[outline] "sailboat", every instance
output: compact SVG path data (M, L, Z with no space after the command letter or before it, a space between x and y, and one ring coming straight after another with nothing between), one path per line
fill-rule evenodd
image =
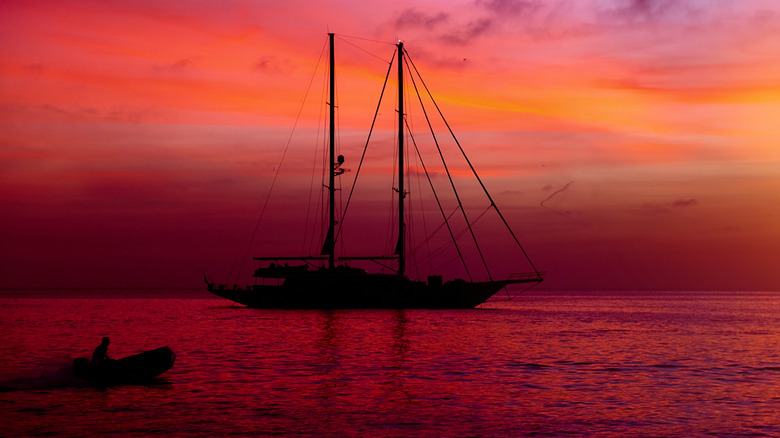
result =
M336 156L335 139L335 101L334 34L329 32L329 132L326 188L328 197L328 227L320 254L301 256L272 256L252 257L259 265L254 272L255 284L244 286L214 283L204 275L208 290L216 295L252 308L299 309L468 309L478 306L509 285L542 282L545 273L536 269L504 217L501 213L457 141L458 146L489 202L530 266L530 271L498 279L489 278L483 281L456 278L444 281L444 274L429 273L425 280L410 279L407 275L407 229L405 203L408 194L405 185L405 141L408 122L405 117L404 66L411 72L403 42L398 42L393 57L397 71L398 90L397 113L397 187L393 188L397 204L396 242L394 254L365 257L348 256L337 254L336 241L341 234L340 225L336 215L336 180L343 172L344 156ZM370 272L353 264L359 262L374 262L383 268L378 272ZM443 209L441 214L450 235L455 240L454 232ZM385 83L391 75L393 63L391 59ZM474 235L467 219L468 230Z

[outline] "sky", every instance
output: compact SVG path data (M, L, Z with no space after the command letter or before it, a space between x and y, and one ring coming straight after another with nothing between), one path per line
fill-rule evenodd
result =
M772 0L643 0L283 1L5 1L0 6L0 277L3 287L199 287L203 271L218 281L241 273L248 282L248 257L282 251L310 251L293 241L318 239L297 229L311 212L297 207L319 197L319 180L312 170L312 144L301 137L321 137L323 50L328 31L337 34L338 107L339 145L353 178L395 42L401 40L494 198L538 269L547 273L540 290L780 290L780 49L780 3ZM390 188L358 207L344 219L360 230L376 215L372 201L391 193ZM498 251L499 269L513 270L517 255ZM379 128L376 137L392 149L393 128ZM374 235L349 236L360 249ZM377 174L389 174L393 165L368 165ZM501 242L488 226L488 247ZM393 109L380 113L392 121Z

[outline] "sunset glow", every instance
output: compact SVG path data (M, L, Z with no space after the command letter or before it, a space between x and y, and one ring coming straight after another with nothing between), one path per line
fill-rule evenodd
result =
M291 203L309 198L314 148L304 135L321 136L321 77L326 61L323 50L328 30L339 35L339 146L352 170L357 164L395 41L401 39L483 178L537 266L549 274L540 289L721 289L780 290L780 115L780 5L772 0L688 0L532 1L496 0L368 2L252 1L87 1L71 2L10 0L0 3L0 185L2 243L0 276L5 287L44 286L199 286L201 269L220 279L241 262L287 142L291 144L272 200ZM296 242L294 226L305 219L270 213L260 228L270 230L275 242L258 240L251 253ZM384 124L374 135L392 151L393 126ZM311 81L311 89L292 140L289 136ZM380 119L391 124L395 113L390 105L380 111ZM373 167L380 174L391 174L389 165Z

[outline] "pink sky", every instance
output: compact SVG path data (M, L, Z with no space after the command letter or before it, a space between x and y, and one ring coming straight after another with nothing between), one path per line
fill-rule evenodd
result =
M329 30L343 36L338 41L340 148L355 168L387 65L351 44L389 60L395 41L401 38L473 161L538 268L548 272L544 289L780 289L780 119L780 5L770 0L549 0L504 0L364 2L176 1L10 1L0 2L0 237L0 278L5 286L198 286L201 268L220 281L240 262ZM300 134L317 130L319 109L305 109L278 184L275 214L267 214L250 255L289 246L296 236L289 226L302 220L291 204L308 200L313 150Z

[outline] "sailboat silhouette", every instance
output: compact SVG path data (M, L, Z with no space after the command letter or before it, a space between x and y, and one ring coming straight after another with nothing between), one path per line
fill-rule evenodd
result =
M483 281L456 279L445 281L442 275L430 274L425 281L416 281L407 277L407 237L405 199L408 194L405 184L405 140L407 133L404 92L405 66L410 64L402 41L397 44L394 58L397 69L398 92L397 181L397 222L395 251L391 255L362 257L337 255L336 244L340 231L336 215L336 178L343 173L344 157L335 153L335 73L334 34L329 33L330 60L329 79L329 120L328 177L326 187L328 194L328 229L319 255L293 257L254 257L260 264L253 275L258 281L257 285L241 286L215 283L205 279L209 292L249 307L262 308L312 309L361 308L387 308L392 309L415 308L472 308L484 302L507 285L523 283L540 283L545 274L537 270L493 200L457 141L458 148L495 212L532 270L502 279L490 279ZM350 266L355 261L372 261L385 268L385 272L371 273L362 268ZM462 260L465 264L447 216L440 207L443 221ZM464 218L466 213L456 192L457 200ZM474 233L467 218L465 222L472 237ZM424 85L415 66L413 71ZM480 249L480 258L486 263ZM450 176L451 187L456 189ZM412 82L416 91L418 83Z

